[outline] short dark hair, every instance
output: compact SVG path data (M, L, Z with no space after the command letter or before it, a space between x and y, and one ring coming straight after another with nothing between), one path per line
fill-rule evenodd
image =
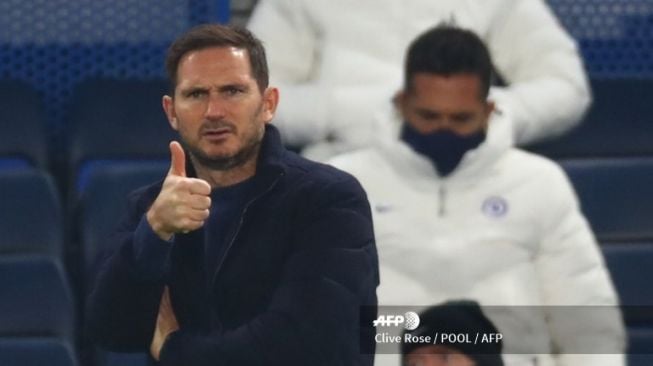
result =
M432 28L421 34L410 44L405 61L405 77L404 86L407 91L411 90L413 78L416 73L427 73L448 76L456 74L472 74L478 76L481 82L481 97L486 98L489 92L493 68L489 52L483 41L474 32L449 25L443 24Z
M234 47L246 50L249 56L251 71L252 75L256 81L261 92L262 92L269 86L269 74L265 51L261 41L254 36L250 31L242 27L216 24L205 24L194 27L182 35L174 41L168 50L165 64L168 77L173 91L177 84L177 78L178 68L181 58L185 55L190 52L212 47Z

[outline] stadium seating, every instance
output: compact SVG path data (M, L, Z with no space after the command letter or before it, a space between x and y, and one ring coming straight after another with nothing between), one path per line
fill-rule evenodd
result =
M110 242L110 235L125 212L127 196L132 190L163 178L169 166L168 142L176 138L176 134L170 127L161 106L161 98L167 92L168 84L161 80L90 80L80 85L76 90L70 117L72 132L69 155L70 203L74 205L75 222L72 255L76 264L82 266L77 272L83 295L89 291L101 257L116 248L116 243ZM143 354L124 354L99 351L95 353L97 365L111 366L115 365L138 366L147 364L147 356Z
M0 169L31 166L43 168L47 166L47 146L45 134L45 114L38 93L27 84L22 82L3 79L0 83Z
M0 337L52 337L66 340L73 343L75 331L74 304L73 295L66 275L60 261L48 257L32 255L26 256L13 255L11 256L0 256L0 293L2 297L0 304Z
M169 165L168 161L125 161L118 163L107 164L100 169L89 170L83 189L79 194L77 205L77 237L82 247L84 267L83 273L85 293L89 292L101 258L115 250L118 243L111 242L110 237L124 214L129 193L140 187L160 180L165 177ZM140 353L118 353L98 351L95 354L97 366L147 366L149 361L146 354Z
M651 157L633 158L580 159L566 160L561 163L568 174L579 196L581 206L600 242L611 242L653 239L653 205L649 198L653 196L653 154Z
M148 355L144 353L121 353L107 352L103 352L98 355L98 366L146 366L151 365L150 360Z
M578 158L624 157L653 156L653 103L646 97L653 88L653 79L601 79L592 81L593 95L593 103L581 125L571 132L561 137L528 147L533 151L557 159Z
M642 365L650 366L653 359L653 291L648 290L650 280L653 276L653 241L644 243L623 243L607 244L602 246L603 252L614 283L619 295L628 332L629 354L631 352L629 366Z
M45 173L32 169L13 169L0 171L0 255L15 254L42 254L61 258L63 243L62 212L58 193L50 177Z
M73 349L69 343L64 341L46 338L0 338L0 365L5 366L78 366L77 357Z
M567 172L578 194L582 208L601 244L614 283L619 295L627 328L628 336L629 366L651 365L653 357L645 353L653 354L653 292L648 290L648 279L653 277L653 206L649 198L653 196L653 155L604 158L578 158L562 161L563 166ZM646 153L643 141L641 147L629 146L622 151L634 154Z
M625 243L603 244L602 249L615 284L619 293L622 304L630 306L635 310L639 307L643 310L647 310L645 306L651 306L650 310L650 314L641 311L637 311L634 318L625 320L641 323L649 323L653 327L653 291L646 290L651 278L653 278L653 242L646 242L642 243Z
M109 238L112 231L116 229L120 219L125 214L128 194L137 188L155 182L164 178L169 167L169 162L148 163L142 162L126 162L121 164L108 165L101 170L96 170L90 173L86 187L79 197L77 229L84 254L84 273L87 280L93 278L98 259L102 254L110 252L116 248L116 243L111 243Z
M72 131L69 156L72 181L75 182L77 192L82 190L87 182L91 171L127 160L153 160L169 158L168 142L177 136L168 123L161 105L161 99L168 89L167 82L160 80L90 80L80 85L76 90L70 115Z

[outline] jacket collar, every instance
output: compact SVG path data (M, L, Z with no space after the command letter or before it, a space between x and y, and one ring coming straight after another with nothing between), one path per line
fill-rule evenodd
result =
M285 172L286 168L286 165L283 158L286 152L286 150L282 142L280 134L277 128L268 122L265 126L265 132L259 153L257 167L257 176L260 171L266 171L270 170L275 171L281 171Z

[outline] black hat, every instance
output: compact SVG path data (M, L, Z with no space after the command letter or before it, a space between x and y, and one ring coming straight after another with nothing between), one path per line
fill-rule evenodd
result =
M476 362L477 366L504 366L501 357L502 344L501 340L482 341L483 335L498 334L498 330L493 324L483 313L478 303L474 301L460 300L446 302L432 307L419 314L420 322L418 328L407 333L412 335L433 337L444 334L467 334L472 343L444 340L440 337L435 344L454 349L466 355ZM402 355L407 355L425 344L402 342Z

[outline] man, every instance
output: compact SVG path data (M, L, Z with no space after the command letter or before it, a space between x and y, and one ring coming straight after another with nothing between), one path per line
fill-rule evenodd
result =
M484 305L503 305L508 314L488 315L502 332L508 332L503 344L516 365L564 365L623 365L622 355L579 355L574 353L623 353L624 334L619 313L614 307L618 301L596 242L579 208L574 192L562 170L550 160L510 147L494 133L498 119L488 123L492 114L500 112L488 98L492 66L488 50L473 32L442 25L425 32L411 44L406 59L404 88L396 97L395 130L372 148L333 159L334 165L353 174L365 188L373 205L375 234L378 245L382 282L378 291L380 305L428 305L454 298L470 298ZM578 306L578 312L590 317L570 329L567 308L555 309L556 305ZM590 316L589 305L603 305L602 316Z
M370 116L389 101L401 84L402 56L410 41L425 30L442 22L451 22L473 31L486 42L494 59L494 66L507 86L493 86L491 95L506 114L491 117L500 120L496 133L508 141L524 144L563 133L577 124L590 103L590 91L576 43L560 24L545 0L413 0L409 2L398 0L355 1L345 0L259 0L248 25L268 47L273 80L292 100L301 99L302 103L281 103L275 122L290 143L309 146L301 153L322 159L369 144L369 138L378 131Z
M133 192L125 220L115 238L121 246L104 264L88 300L88 332L100 346L117 351L148 351L160 365L371 365L373 357L359 352L359 347L372 339L373 334L359 336L359 306L376 304L375 288L378 283L378 268L370 212L365 193L354 178L335 169L300 158L282 147L278 132L271 124L280 94L275 88L269 87L264 48L248 30L215 25L195 27L175 41L169 50L165 66L173 86L171 96L163 96L163 106L172 128L179 132L180 142L170 143L171 165L165 180Z
M500 338L496 341L475 343L460 342L453 340L444 339L440 342L431 342L436 344L402 343L403 362L404 366L504 366L501 356L502 342ZM438 334L460 334L469 335L471 340L476 333L484 335L500 334L494 325L484 314L477 302L466 300L454 300L439 304L431 307L419 314L420 324L418 328L409 333L414 336L434 336Z

